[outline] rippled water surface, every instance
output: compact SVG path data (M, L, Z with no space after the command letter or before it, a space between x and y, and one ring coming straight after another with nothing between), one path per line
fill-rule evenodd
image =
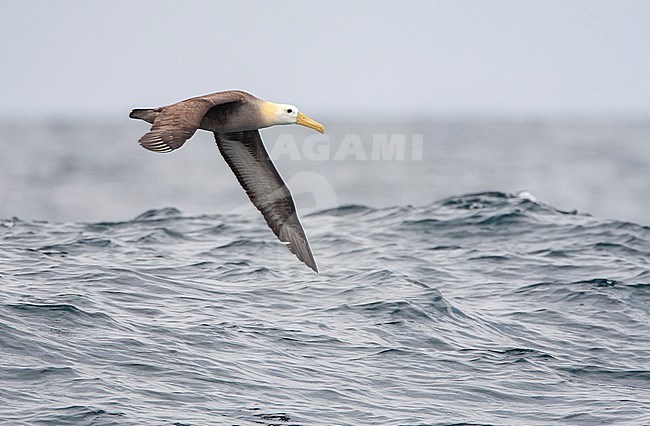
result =
M174 209L153 210L127 222L74 224L5 220L0 228L3 291L0 298L1 394L4 402L0 416L11 421L83 424L423 424L454 422L504 423L643 423L650 420L649 322L650 318L650 228L626 222L602 220L549 207L524 194L485 193L448 198L426 206L375 209L354 204L304 217L322 273L311 273L277 242L255 214L188 216Z
M325 162L320 167L341 200L386 191L381 207L359 202L305 210L302 219L321 273L312 273L278 242L257 212L247 204L226 213L198 214L175 208L156 208L124 220L59 220L55 217L94 216L133 209L140 190L145 200L183 198L171 182L181 178L191 195L206 191L203 172L170 170L171 177L136 168L133 159L125 160L128 170L111 159L111 149L91 143L84 151L78 137L69 167L41 161L29 174L19 166L40 155L28 137L20 152L6 154L22 161L4 161L3 181L23 191L20 203L3 205L1 212L17 211L0 219L0 418L5 424L158 425L278 425L582 424L649 425L650 421L650 228L644 225L556 207L534 192L459 192L414 204L399 201L423 187L440 187L425 161L405 167L404 176L417 172L423 179L392 186L366 180L374 166L377 177L394 169L396 163ZM506 154L491 172L516 182L522 169ZM481 160L470 156L456 164L459 180L464 172L480 180L472 166ZM570 189L571 173L555 192L567 201L585 188ZM642 152L622 180L647 173ZM643 217L643 194L623 210L629 216ZM60 210L25 210L38 196ZM81 197L74 182L82 190L95 181L96 198ZM283 170L317 167L311 162L284 163ZM216 191L236 185L233 177L213 184ZM109 191L111 181L129 195ZM123 183L135 175L143 175L134 185ZM617 192L618 180L602 190ZM42 148L56 158L56 147ZM590 168L576 159L577 170ZM216 166L225 167L214 151ZM588 199L575 196L576 205Z

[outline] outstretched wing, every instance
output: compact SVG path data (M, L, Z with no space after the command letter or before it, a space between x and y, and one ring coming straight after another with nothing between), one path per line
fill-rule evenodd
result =
M258 130L240 132L224 133L215 133L215 138L220 151L254 205L263 215L268 225L282 242L286 243L289 250L314 271L318 272L307 238L298 217L294 202L291 194L268 155Z
M181 147L196 131L199 127L203 118L210 109L216 106L234 102L242 102L253 96L244 92L236 91L225 91L208 95L192 98L164 107L155 110L158 114L154 120L151 130L139 139L139 143L146 149L157 152L169 152Z

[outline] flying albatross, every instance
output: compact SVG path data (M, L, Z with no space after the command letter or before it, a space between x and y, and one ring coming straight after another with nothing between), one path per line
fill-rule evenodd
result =
M318 272L308 241L297 214L296 208L291 194L271 160L263 144L258 129L276 125L299 124L324 133L324 126L303 114L294 105L273 103L258 98L246 92L232 90L195 97L166 106L148 109L133 109L129 118L140 119L152 124L151 130L139 139L140 145L151 151L165 153L179 148L199 129L213 132L220 152L232 170L253 204L262 214L268 225L279 239L303 262L313 270Z

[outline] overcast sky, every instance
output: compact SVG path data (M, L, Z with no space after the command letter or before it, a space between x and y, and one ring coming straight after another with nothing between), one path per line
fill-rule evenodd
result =
M0 1L0 115L20 116L32 111L40 115L94 114L121 117L134 106L157 106L195 95L232 88L244 89L268 100L293 103L311 113L406 115L438 113L521 114L589 114L650 115L650 1L416 1L228 2L204 1L5 1Z

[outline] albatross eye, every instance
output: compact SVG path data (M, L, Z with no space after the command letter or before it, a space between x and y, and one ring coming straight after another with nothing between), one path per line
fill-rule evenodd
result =
M287 113L292 113L292 109L287 109Z

